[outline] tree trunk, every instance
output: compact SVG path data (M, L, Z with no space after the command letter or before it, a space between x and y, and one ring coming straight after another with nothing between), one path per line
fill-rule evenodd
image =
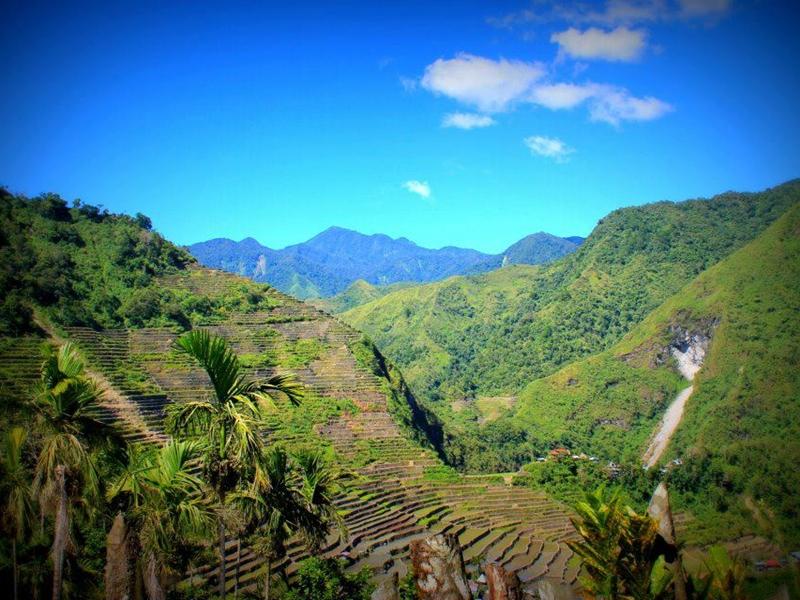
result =
M13 599L18 600L18 575L17 558L16 541L16 537L12 537L12 557L13 579Z
M128 530L123 514L119 512L115 517L112 527L107 536L105 578L105 600L130 600L134 586L133 581L133 573Z
M491 563L486 566L486 575L488 586L488 596L489 600L522 600L522 591L520 581L515 572L508 572L499 564L495 563Z
M218 524L219 542L219 556L220 560L219 577L219 589L218 594L221 600L225 600L226 582L225 546L225 527L221 517Z
M152 553L147 553L146 560L144 578L144 584L148 600L166 600L166 596L161 584L159 577L159 566L157 561Z
M656 521L659 533L665 541L675 547L677 553L674 561L670 564L666 567L672 571L675 594L675 600L687 600L686 575L683 569L682 562L676 539L673 518L666 483L661 482L656 489L651 499L648 509L648 515Z
M415 579L417 592L419 600L472 600L472 595L468 583L462 553L456 537L450 534L439 534L425 539L415 540L410 543L411 560Z
M58 491L58 501L54 529L54 539L52 549L53 572L52 595L52 600L61 600L63 579L63 564L65 551L67 546L69 530L69 522L67 506L66 479L65 466L60 465L55 468L56 484Z
M267 557L266 564L266 569L264 589L264 600L270 600L270 591L271 569L271 559Z
M238 600L239 583L240 573L241 546L241 540L237 536L237 549L235 571L234 599Z

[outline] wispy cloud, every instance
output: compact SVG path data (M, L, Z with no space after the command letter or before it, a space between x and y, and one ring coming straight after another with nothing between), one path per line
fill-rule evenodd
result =
M498 28L511 29L544 23L562 22L574 25L591 24L609 27L624 26L657 22L717 18L725 15L731 7L731 0L607 0L603 2L581 2L567 3L556 0L538 0L530 8L498 16L488 17L487 24Z
M413 180L409 180L402 184L403 188L412 193L420 196L425 199L430 198L431 194L431 189L428 183L423 181Z
M627 90L606 85L595 86L595 91L589 103L590 118L594 121L599 121L618 126L621 121L648 121L657 119L674 110L670 104L651 96L641 97L632 96Z
M406 92L411 92L415 91L418 85L417 79L401 76L399 79L401 85Z
M545 70L541 64L502 59L496 60L463 53L451 59L439 59L427 66L421 81L422 87L434 93L444 95L488 113L505 111L515 102L523 98L535 82L544 76Z
M538 135L526 137L523 141L533 154L553 159L557 162L566 162L571 154L575 153L575 150L559 139Z
M445 115L442 121L442 127L455 128L468 130L476 128L485 128L496 124L496 122L491 116L472 113L455 112Z
M719 16L727 12L731 6L731 0L679 0L682 15L689 18L698 17Z
M594 27L581 31L572 27L564 31L552 34L551 41L559 45L561 55L567 55L573 58L582 59L594 59L629 62L638 59L642 54L646 45L646 33L642 30L633 30L623 26L619 26L611 31L607 31Z

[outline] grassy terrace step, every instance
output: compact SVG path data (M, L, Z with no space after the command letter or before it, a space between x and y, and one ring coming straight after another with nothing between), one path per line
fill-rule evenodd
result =
M0 343L0 393L6 400L23 401L29 399L40 377L42 358L42 345L47 341L43 338L35 336L26 336L28 337L3 339Z

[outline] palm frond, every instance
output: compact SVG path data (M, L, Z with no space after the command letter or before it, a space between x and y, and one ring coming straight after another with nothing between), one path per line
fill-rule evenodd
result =
M296 378L293 374L276 374L272 376L265 381L256 385L256 390L259 394L268 396L269 397L276 393L283 395L294 405L299 405L304 396L304 387Z
M218 402L223 402L238 392L242 377L240 364L236 355L229 347L224 339L205 330L192 330L178 338L175 343L176 349L190 356L199 362L210 378Z

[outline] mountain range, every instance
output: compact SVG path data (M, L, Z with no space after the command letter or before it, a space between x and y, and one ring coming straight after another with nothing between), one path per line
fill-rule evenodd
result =
M278 250L267 248L251 237L237 242L223 237L190 245L188 249L203 265L224 270L249 277L255 281L268 283L300 299L325 298L342 292L359 279L375 287L402 282L425 283L457 275L490 271L506 264L538 264L548 262L570 253L579 247L584 239L576 236L564 238L541 232L530 235L512 245L503 253L496 255L451 246L435 249L422 248L406 238L394 238L381 234L367 235L339 227L331 227L307 241Z

